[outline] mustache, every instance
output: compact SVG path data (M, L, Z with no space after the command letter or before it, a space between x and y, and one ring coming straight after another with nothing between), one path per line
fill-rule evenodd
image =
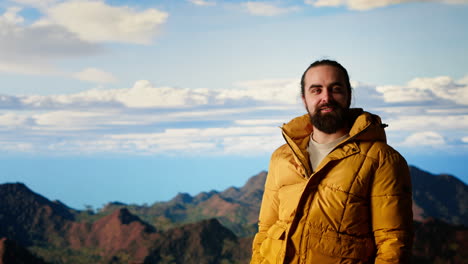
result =
M318 104L317 111L318 111L323 108L330 107L336 109L342 109L343 107L336 102L330 102L326 103L323 104L319 105Z
M325 104L320 105L320 107L341 107L341 106L338 102L330 101L327 103L323 103Z

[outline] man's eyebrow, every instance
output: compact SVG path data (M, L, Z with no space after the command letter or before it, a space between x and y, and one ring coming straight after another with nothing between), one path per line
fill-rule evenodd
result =
M344 84L342 82L338 81L332 83L328 86L336 86L334 85L344 86Z
M344 84L342 82L338 81L331 83L328 85L329 87L338 85L340 86L344 86ZM320 84L311 84L308 89L315 88L321 88L324 87Z
M322 85L318 84L311 84L308 89L315 88L319 88L324 87Z

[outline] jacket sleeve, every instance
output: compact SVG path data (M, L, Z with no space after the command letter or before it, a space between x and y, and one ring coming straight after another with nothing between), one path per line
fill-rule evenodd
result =
M268 230L278 219L279 202L278 197L278 190L276 180L278 172L276 169L275 153L271 157L270 164L268 174L266 180L265 187L260 210L258 226L258 231L255 236L253 242L252 249L252 253L251 264L256 264L262 262L263 258L260 253L260 249L262 242L266 239Z
M390 154L382 156L372 182L370 202L371 209L372 225L377 251L375 262L377 264L400 263L410 263L412 246L413 234L412 205L411 182L408 165L402 156L397 151Z

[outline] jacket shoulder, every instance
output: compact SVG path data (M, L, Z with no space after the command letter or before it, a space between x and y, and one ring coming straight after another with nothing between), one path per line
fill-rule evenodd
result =
M276 159L283 158L286 156L292 155L292 151L290 147L286 144L283 144L275 150L272 154L271 158L272 160Z
M294 167L297 169L302 171L303 169L300 161L294 153L290 146L288 144L284 144L278 148L274 151L271 157L270 164L273 165L277 165L273 167L279 167L283 169L292 165Z
M270 171L274 171L277 172L279 171L284 172L284 168L289 166L285 163L291 164L289 163L297 163L294 158L294 156L291 149L287 144L283 144L283 145L279 147L272 153L270 163Z
M361 143L361 151L368 157L381 162L389 158L398 159L404 160L403 156L396 150L385 142L377 141L373 141L375 142L367 142Z
M284 186L298 183L303 181L305 176L307 176L305 170L303 166L300 162L295 156L292 149L286 143L278 148L274 151L271 157L268 176L272 182L274 182L276 187L280 188Z

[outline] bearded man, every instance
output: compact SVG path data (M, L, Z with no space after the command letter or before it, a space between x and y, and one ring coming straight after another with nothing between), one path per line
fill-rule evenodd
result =
M352 91L347 71L339 62L328 60L319 60L308 66L301 79L301 87L302 99L308 114L295 118L281 128L286 143L272 154L259 217L259 229L254 239L251 263L295 263L299 264L314 263L318 264L337 263L410 263L412 236L412 205L411 184L408 166L403 157L386 143L385 126L378 116L356 108L350 108Z

